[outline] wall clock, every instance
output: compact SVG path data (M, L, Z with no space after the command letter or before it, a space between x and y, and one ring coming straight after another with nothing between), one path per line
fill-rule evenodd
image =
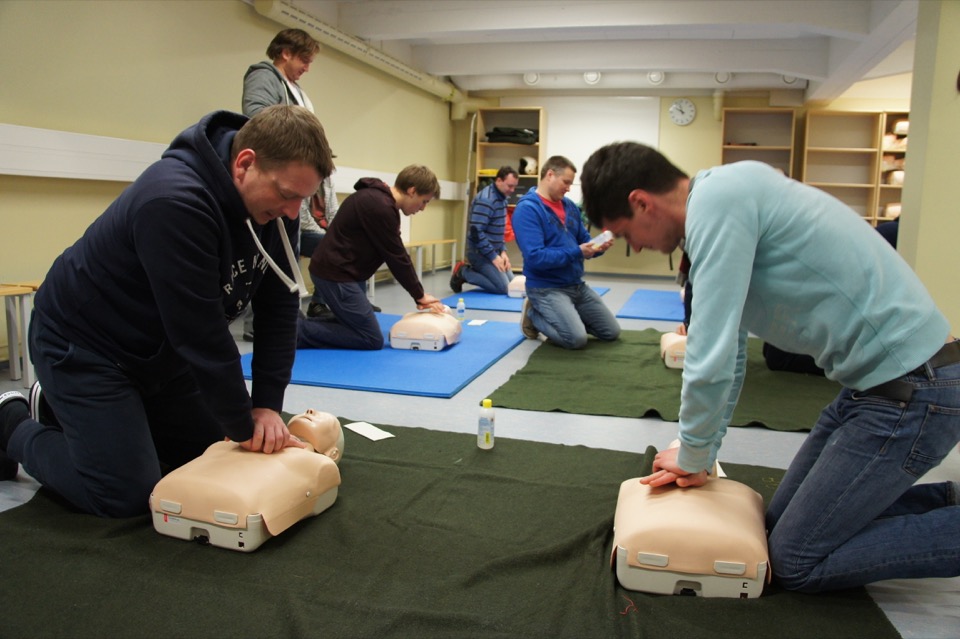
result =
M696 116L696 107L693 102L685 98L679 98L672 103L669 109L669 116L672 122L679 126L686 126L693 122Z

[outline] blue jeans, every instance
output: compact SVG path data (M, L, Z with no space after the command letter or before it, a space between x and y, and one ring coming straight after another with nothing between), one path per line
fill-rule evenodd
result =
M502 272L489 260L478 252L468 247L466 257L468 262L462 269L462 274L466 282L476 286L489 293L504 295L508 294L508 286L514 276L512 272Z
M365 292L365 282L333 282L310 275L316 290L326 302L335 317L328 319L306 318L301 316L298 321L297 348L310 348L314 349L331 348L362 350L378 350L383 348L384 338L382 330Z
M30 331L31 353L44 396L56 416L56 427L29 419L19 425L10 441L7 453L38 481L85 512L106 517L128 517L148 513L148 497L165 469L175 468L202 454L209 445L224 438L217 421L209 410L188 367L162 380L136 380L108 358L72 343L39 320L35 310Z
M528 316L534 326L552 342L567 349L580 349L586 346L588 334L605 341L614 341L620 336L620 327L614 315L606 306L599 295L583 281L575 285L557 288L527 288L526 293L529 301Z
M913 485L920 476L940 463L960 438L960 363L901 377L917 387L909 403L844 389L824 411L788 469L771 502L766 518L773 575L787 589L809 592L843 589L891 578L949 577L960 575L960 487L957 482Z

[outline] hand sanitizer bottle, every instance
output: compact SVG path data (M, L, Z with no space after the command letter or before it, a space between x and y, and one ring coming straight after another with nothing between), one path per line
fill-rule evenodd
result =
M477 443L479 448L486 450L492 449L495 443L494 439L495 417L494 411L492 407L492 402L489 398L482 401L482 407L480 411L478 426Z

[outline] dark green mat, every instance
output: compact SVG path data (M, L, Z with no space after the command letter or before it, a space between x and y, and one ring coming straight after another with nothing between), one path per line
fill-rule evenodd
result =
M591 339L584 350L570 351L544 344L532 353L528 363L490 396L494 406L514 409L625 417L629 418L658 417L667 421L679 421L681 370L667 369L659 357L660 331L648 329L643 331L623 331L618 342L605 342ZM748 346L748 361L744 387L732 422L733 426L760 426L783 431L811 430L821 410L835 398L841 388L839 384L817 376L769 371L763 361L761 340L751 339Z
M474 436L386 426L397 438L373 443L348 431L339 497L332 509L298 524L249 555L157 535L146 517L110 521L74 513L44 490L24 505L0 514L0 635L7 637L219 637L586 638L643 637L648 638L841 637L880 639L899 636L863 588L817 596L788 593L770 585L760 599L738 600L645 595L620 589L609 565L613 518L620 481L648 471L654 450L644 455L499 439L493 451L478 451ZM726 463L726 472L770 497L783 471Z

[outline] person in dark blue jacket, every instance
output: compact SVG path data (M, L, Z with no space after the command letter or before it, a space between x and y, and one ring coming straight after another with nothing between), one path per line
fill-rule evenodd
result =
M302 279L292 247L296 245L300 205L333 170L332 153L319 120L300 106L272 106L251 118L228 112L211 113L176 137L168 149L94 221L82 237L55 260L36 296L30 331L31 352L43 396L32 390L30 406L19 392L6 393L0 401L0 448L40 482L87 513L123 518L147 512L149 495L164 470L178 466L201 454L209 444L227 437L251 451L267 453L302 444L290 435L279 413L293 364ZM237 346L228 325L252 303L257 313L251 393L247 392Z
M615 317L595 291L583 281L584 260L600 255L613 244L612 238L599 246L594 245L582 221L580 210L571 199L564 197L573 183L576 169L570 160L562 156L552 156L542 165L539 185L519 199L512 218L517 243L522 253L527 297L522 307L521 328L526 338L535 339L542 333L550 342L568 349L585 348L589 334L605 341L613 341L619 338L620 328Z
M462 292L463 284L468 283L479 287L482 291L499 295L507 295L510 283L514 277L504 241L507 218L508 200L515 190L519 180L518 174L511 166L504 166L499 169L493 182L482 189L473 200L470 211L466 253L467 260L458 262L453 267L450 283L451 289L456 293Z

